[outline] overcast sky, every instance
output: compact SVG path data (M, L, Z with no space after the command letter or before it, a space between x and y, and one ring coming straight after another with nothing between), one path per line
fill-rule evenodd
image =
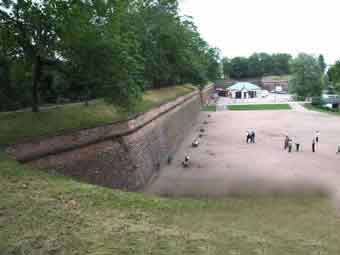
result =
M193 17L196 24L204 39L210 44L221 49L223 56L231 57L240 56L248 56L255 52L262 52L275 53L279 52L288 53L295 55L300 52L304 52L314 54L324 54L327 63L331 64L340 58L340 0L221 0L180 0L180 7L182 15L188 15Z

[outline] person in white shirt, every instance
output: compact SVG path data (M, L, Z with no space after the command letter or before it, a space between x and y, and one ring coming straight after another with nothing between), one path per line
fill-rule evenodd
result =
M189 168L190 161L190 157L187 155L186 154L184 161L182 163L183 167L187 168L188 166Z
M319 143L320 131L316 131L315 135L315 139L316 143Z
M192 147L198 147L199 143L199 142L196 138L192 144Z

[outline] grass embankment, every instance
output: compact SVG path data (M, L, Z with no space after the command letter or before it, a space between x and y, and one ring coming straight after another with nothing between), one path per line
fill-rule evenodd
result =
M291 108L289 104L250 104L246 105L228 105L228 109L230 110L237 111L242 111L259 110L290 110Z
M62 255L87 254L109 255L155 254L160 255L181 254L274 254L278 255L299 254L340 254L340 222L331 204L326 198L319 196L258 196L232 197L214 201L185 199L175 200L147 197L142 194L127 193L76 182L66 177L54 176L32 170L3 157L0 161L0 255L23 254L27 255L46 254Z
M60 106L56 108L46 109L38 113L26 112L22 112L0 113L0 144L12 144L26 138L32 138L49 135L53 135L64 131L77 129L94 127L102 124L106 124L125 119L129 117L127 113L119 110L113 106L104 102L104 100L98 100L91 103L88 107L83 104L72 104ZM144 95L142 102L139 103L132 115L138 113L145 112L156 106L174 99L178 97L194 91L195 87L188 85L183 86L178 86L147 91Z
M215 112L216 112L216 105L207 105L209 106L204 106L202 110L202 111Z
M332 109L325 107L314 105L313 105L310 103L305 103L307 104L303 104L301 105L305 107L305 108L309 110L316 111L320 112L327 113L334 115L340 115L340 113L339 109Z

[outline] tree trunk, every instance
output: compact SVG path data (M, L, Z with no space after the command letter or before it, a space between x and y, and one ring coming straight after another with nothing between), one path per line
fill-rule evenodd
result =
M33 75L32 94L32 111L35 112L39 112L39 96L38 89L41 73L41 65L42 65L40 56L36 56L33 66Z

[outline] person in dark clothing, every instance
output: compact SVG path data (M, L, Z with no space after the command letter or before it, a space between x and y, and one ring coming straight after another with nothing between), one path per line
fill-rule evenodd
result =
M196 139L195 139L192 144L192 148L193 147L195 148L199 146L199 141Z
M296 148L296 152L299 152L300 150L300 143L299 142L295 142Z
M246 139L247 145L251 140L251 135L249 131L247 131L246 134Z
M189 156L185 156L185 158L183 162L182 161L182 166L185 168L189 167L190 159L190 157Z
M320 131L316 131L315 135L315 139L316 143L319 143Z
M255 143L255 138L256 134L255 136L255 131L251 131L251 142L254 143Z
M312 141L312 152L315 152L315 149L316 143L314 138Z
M288 152L291 153L293 145L293 143L292 139L289 139L288 144Z
M286 135L284 143L284 149L285 151L288 147L289 140L289 136L287 135Z

